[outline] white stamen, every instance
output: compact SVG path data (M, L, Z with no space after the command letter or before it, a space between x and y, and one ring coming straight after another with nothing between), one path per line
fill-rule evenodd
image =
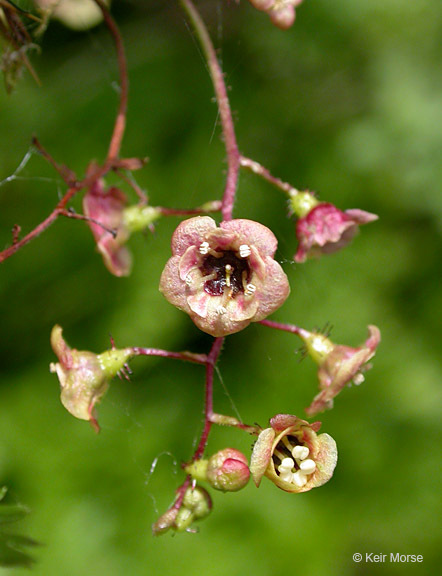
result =
M192 278L190 274L187 274L186 279L185 277L185 281L188 287L189 286L192 284Z
M316 469L316 463L311 459L307 459L305 460L300 462L299 466L302 473L308 475L308 474L312 474Z
M365 380L365 379L364 375L360 372L353 377L353 380L352 380L355 385L359 385L363 383Z
M204 255L208 254L210 247L209 243L206 241L200 244L199 250L200 254Z
M240 245L239 249L239 253L241 258L245 258L249 256L250 256L251 252L249 245L243 244L245 245Z
M226 283L227 287L230 287L231 285L231 276L233 271L233 267L229 264L228 263L225 267L226 279Z
M278 468L278 469L280 472L291 471L294 466L294 461L290 458L284 458Z
M246 296L251 296L255 293L256 289L256 286L250 283L246 285L245 293Z
M303 487L307 482L308 481L306 475L301 472L302 471L298 471L292 475L292 483L293 483L299 487Z
M221 315L225 314L227 310L226 309L224 306L218 306L218 308L216 310L217 314Z
M280 473L279 478L284 481L287 482L291 483L293 475L292 472L288 471L283 471L285 472Z
M292 454L295 459L304 460L308 457L309 453L309 448L306 446L298 445L293 448L292 453Z

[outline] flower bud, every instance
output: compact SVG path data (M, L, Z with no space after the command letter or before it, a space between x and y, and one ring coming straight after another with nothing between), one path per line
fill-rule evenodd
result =
M311 424L292 415L280 414L270 420L271 427L261 431L252 453L250 468L255 483L258 487L264 475L268 478L277 486L285 491L294 493L303 492L322 485L328 481L333 474L337 460L337 450L335 441L327 434L316 434L321 424L317 422Z
M171 529L178 532L189 531L190 528L194 521L201 520L210 514L212 507L212 502L209 493L204 489L198 486L187 488L180 506L178 508L176 503L170 508L153 524L152 529L154 535L160 535Z
M94 415L94 407L102 399L108 388L108 381L121 370L132 355L131 349L114 349L106 351L98 355L88 351L80 351L70 348L62 336L62 327L55 325L51 334L51 345L60 362L50 364L50 371L57 374L61 388L61 402L70 413L77 418L89 421L98 432L100 428Z
M189 509L193 514L195 519L202 519L210 514L212 507L212 501L210 495L204 488L198 486L187 488L183 501L183 506Z
M333 399L344 387L352 383L359 384L364 380L363 373L372 367L368 362L375 354L381 338L379 329L375 326L368 326L369 336L364 345L357 348L334 344L331 340L319 333L311 332L301 329L299 335L305 343L308 353L319 366L318 375L320 392L314 399L312 403L306 410L307 414L311 416L333 407Z
M250 472L246 456L237 450L232 448L226 448L216 453L209 459L207 469L207 480L213 488L226 492L227 491L233 492L240 490L245 487L248 482L250 476Z

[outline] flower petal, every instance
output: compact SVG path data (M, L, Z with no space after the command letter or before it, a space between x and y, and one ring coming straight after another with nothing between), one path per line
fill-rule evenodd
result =
M237 233L241 240L241 244L249 244L255 246L262 256L272 256L275 254L277 247L277 240L274 234L266 226L248 219L234 219L220 224L220 227L225 230L231 230Z
M182 256L189 247L190 246L199 246L204 241L207 234L216 229L216 224L214 220L207 216L197 216L183 221L176 229L172 237L171 244L172 254L175 255Z
M261 480L265 473L271 459L272 451L272 446L275 436L275 432L271 427L262 431L259 435L253 449L250 465L250 471L257 487L259 487Z
M167 262L161 276L159 288L160 292L163 293L169 302L178 308L188 313L191 312L187 302L186 292L185 288L186 286L179 276L179 264L181 257L179 256L173 256Z
M265 259L266 269L266 281L261 284L255 295L259 302L259 306L256 314L253 320L258 321L263 319L279 308L286 300L290 292L290 288L287 277L279 263L269 257Z

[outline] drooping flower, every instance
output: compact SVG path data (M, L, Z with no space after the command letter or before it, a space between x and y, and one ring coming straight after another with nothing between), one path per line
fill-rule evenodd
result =
M50 364L50 371L57 374L61 389L61 401L64 407L76 418L89 421L96 431L100 431L94 412L94 408L107 391L110 379L114 377L125 365L132 355L131 349L112 349L97 355L88 351L79 351L75 349L71 349L62 336L62 327L55 325L51 334L51 345L60 362Z
M279 414L270 420L270 428L264 429L258 437L252 453L250 469L255 483L258 487L264 475L281 489L292 493L306 492L327 482L333 474L337 460L337 449L336 444L332 437L327 434L317 435L321 422L310 423L295 416L284 414Z
M286 299L290 290L287 278L280 265L273 259L277 246L277 240L268 228L254 221L239 219L223 222L218 227L212 218L204 216L189 219L181 223L174 232L171 245L172 254L162 274L159 288L168 301L188 314L196 325L203 331L218 337L238 332L253 322L260 321L280 307Z
M356 348L335 344L322 334L301 329L299 335L303 340L312 359L319 364L318 375L320 392L314 399L310 406L306 409L306 413L311 416L333 407L333 398L345 387L353 383L359 385L364 381L363 372L371 368L369 361L375 354L381 338L379 329L374 325L368 326L369 336L364 345Z
M127 276L131 273L132 257L126 245L132 233L146 228L162 215L159 209L146 205L139 205L127 206L127 199L121 190L115 187L105 188L102 180L97 180L89 189L83 199L84 214L90 219L88 223L96 242L98 250L101 254L105 265L110 272L116 276Z
M298 217L296 225L296 234L299 244L294 260L299 263L304 262L306 259L336 252L347 245L357 233L358 226L377 220L377 215L357 209L350 209L343 212L330 203L320 202L309 192L301 192L295 191L290 200L290 205L293 211Z

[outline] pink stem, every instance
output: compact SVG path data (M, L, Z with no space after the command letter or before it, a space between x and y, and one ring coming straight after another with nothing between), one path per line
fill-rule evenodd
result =
M204 354L199 354L188 352L173 352L165 350L152 348L132 347L132 348L127 349L131 351L134 356L157 356L187 361L203 365L207 365L208 361L208 356Z
M207 444L208 438L212 425L211 418L213 414L213 382L214 370L224 342L224 338L216 338L207 358L206 371L206 381L205 404L205 421L203 430L197 447L192 460L193 461L200 459L203 455Z
M77 187L72 187L67 192L52 213L29 233L21 239L17 239L12 245L0 253L0 263L7 259L25 245L31 241L52 225L55 220L61 215L66 215L65 206L74 195L78 192L79 188Z
M301 328L295 325L289 324L285 324L272 321L268 320L263 320L258 323L271 328L288 332L298 335L302 335L305 331Z
M258 175L271 184L284 192L293 196L298 193L298 190L289 184L274 176L265 168L257 162L251 159L241 156L240 159L240 163L241 167L246 169Z
M127 64L125 54L123 42L118 28L103 0L94 0L103 13L104 20L113 38L116 49L118 62L120 81L120 101L113 132L107 156L106 164L109 165L118 158L125 129L128 98L128 89L129 85L128 80Z
M181 3L189 17L200 42L206 59L217 99L227 156L228 170L225 189L222 202L222 214L223 220L231 220L234 205L240 166L240 156L238 148L234 129L234 125L223 74L217 59L216 53L206 27L202 19L191 0L181 0Z

